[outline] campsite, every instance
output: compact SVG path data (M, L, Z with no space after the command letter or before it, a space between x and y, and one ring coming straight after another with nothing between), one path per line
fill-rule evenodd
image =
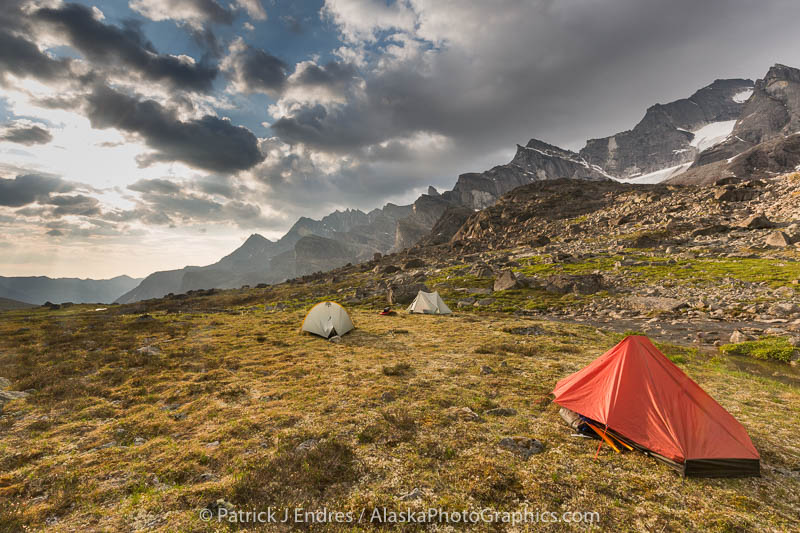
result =
M488 508L511 511L525 505L544 511L600 512L600 524L573 526L574 530L612 529L617 530L791 531L795 526L800 484L796 470L799 387L740 370L728 359L656 341L657 348L743 424L762 458L761 476L731 479L682 477L673 469L640 452L617 453L593 440L577 437L562 419L551 394L556 382L585 367L624 338L624 332L495 314L456 313L446 316L400 312L395 316L380 316L376 307L350 306L347 310L355 328L335 343L299 330L312 302L276 312L249 304L230 307L231 312L214 312L230 295L223 294L180 301L197 309L192 313L151 312L148 317L76 306L64 310L8 313L0 325L0 353L24 339L28 357L8 361L21 388L38 390L26 399L5 404L3 455L0 494L11 501L37 500L25 508L3 508L2 523L18 524L61 516L53 531L82 527L111 530L147 528L169 531L203 529L197 509L229 504L245 510L263 504L349 510L371 509ZM536 531L563 531L564 524L535 524ZM239 297L257 297L258 291L239 291ZM473 530L493 530L491 525L475 524ZM349 530L329 524L327 530Z
M417 533L751 533L800 533L800 30L800 0L527 0L0 0L0 533Z

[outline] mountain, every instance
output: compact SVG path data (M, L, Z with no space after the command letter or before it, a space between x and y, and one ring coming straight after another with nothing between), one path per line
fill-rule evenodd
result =
M0 311L14 310L25 309L36 307L36 305L23 302L11 299L5 298L0 298Z
M48 301L56 303L68 302L79 303L110 303L126 292L137 286L143 280L132 278L128 276L120 276L106 280L100 280L69 278L52 278L40 276L38 277L0 277L0 297L19 301L30 304L40 305Z
M800 70L776 64L763 80L719 79L686 98L648 108L643 118L631 129L604 138L590 139L578 153L535 139L518 146L511 162L484 171L460 174L452 190L441 192L431 187L411 205L399 206L391 203L367 213L357 210L336 211L320 219L300 218L282 238L274 242L254 234L242 246L213 265L154 273L118 300L121 304L195 289L224 288L275 282L371 259L376 255L406 250L422 240L429 243L440 240L471 212L493 206L504 194L527 184L566 178L599 181L611 179L635 184L658 183L666 180L676 183L709 183L728 175L747 177L763 172L781 172L800 164L800 138L789 135L800 130Z
M727 138L722 142L700 153L693 165L684 173L670 180L673 184L707 184L724 177L749 178L759 174L773 174L795 169L800 166L800 80L800 70L783 65L774 65L765 77L756 82L752 95L747 101L738 120Z
M692 162L701 150L708 144L726 137L745 107L747 99L754 88L754 81L743 79L718 80L696 92L692 96L663 105L658 103L648 109L644 117L633 129L604 138L589 140L580 152L581 156L591 163L620 178L633 178L660 170Z
M399 206L389 203L381 209L376 209L368 213L356 210L335 211L318 221L302 216L280 240L272 241L254 233L238 248L214 264L206 266L188 266L182 269L156 272L146 277L141 283L118 298L117 303L127 303L163 296L170 293L184 293L191 290L213 288L232 288L263 283L274 283L318 270L326 270L370 258L376 253L387 252L395 243L395 228L399 219L413 214L413 206Z
M599 166L591 164L580 154L551 145L536 139L532 139L524 146L517 145L516 154L510 163L496 167L482 173L469 173L460 175L454 189L443 194L444 198L451 203L481 210L491 205L507 192L517 187L538 181L563 178L586 179L606 179L612 177Z

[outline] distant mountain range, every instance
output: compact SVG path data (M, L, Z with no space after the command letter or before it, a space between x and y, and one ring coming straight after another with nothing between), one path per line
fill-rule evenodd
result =
M37 277L0 277L0 298L3 298L29 304L41 305L48 301L55 303L71 302L76 303L111 303L122 294L137 286L143 280L132 278L128 276L121 276L106 280L81 279L75 278L52 278L39 276Z
M487 208L512 189L537 181L565 178L597 180L611 179L632 183L710 183L721 177L733 176L745 179L767 172L783 172L800 166L800 70L776 64L762 80L734 79L717 80L686 98L665 104L652 105L633 129L590 141L577 153L532 138L525 146L518 145L512 161L480 173L460 174L453 189L442 193L431 187L410 206L389 204L366 213L359 210L336 211L319 220L301 218L276 242L254 233L242 246L212 265L157 272L114 296L122 304L196 289L223 288L270 283L370 259L377 253L385 254L411 247L422 239L434 240L437 233L446 234L475 210ZM33 300L12 295L8 297L25 301ZM48 293L47 299L56 300L60 297Z

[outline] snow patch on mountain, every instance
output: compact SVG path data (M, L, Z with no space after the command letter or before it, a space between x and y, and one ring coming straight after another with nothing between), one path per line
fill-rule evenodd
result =
M699 151L703 151L724 141L732 132L737 121L735 120L730 120L711 123L693 132L694 136L691 142L692 146L696 147Z
M663 169L629 179L615 179L620 182L634 184L657 184L680 174L686 170L691 166L691 162Z
M748 89L739 92L733 95L732 100L737 103L743 103L747 101L753 93L753 89Z

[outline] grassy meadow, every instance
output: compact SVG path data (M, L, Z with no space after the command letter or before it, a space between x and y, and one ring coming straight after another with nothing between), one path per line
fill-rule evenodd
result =
M4 313L0 322L0 375L11 380L11 390L30 391L29 397L7 403L0 418L0 531L169 531L290 530L289 525L203 522L200 510L224 504L238 509L295 508L353 511L369 510L482 509L598 512L601 520L593 524L388 524L377 521L358 524L300 524L301 529L342 531L376 529L587 531L791 531L797 528L800 509L800 387L738 369L725 357L698 353L695 349L661 345L666 354L745 425L763 458L761 479L685 479L640 453L617 454L603 446L596 460L597 442L571 436L549 394L557 380L583 367L620 340L622 335L585 326L521 319L507 315L460 313L453 316L379 316L368 305L350 310L357 328L336 344L299 332L305 309L299 302L279 311L264 311L255 290L249 296L234 292L210 297L187 313L153 310L145 317L116 306L100 312L89 306ZM544 451L526 460L498 445L506 437L532 437L544 444Z

